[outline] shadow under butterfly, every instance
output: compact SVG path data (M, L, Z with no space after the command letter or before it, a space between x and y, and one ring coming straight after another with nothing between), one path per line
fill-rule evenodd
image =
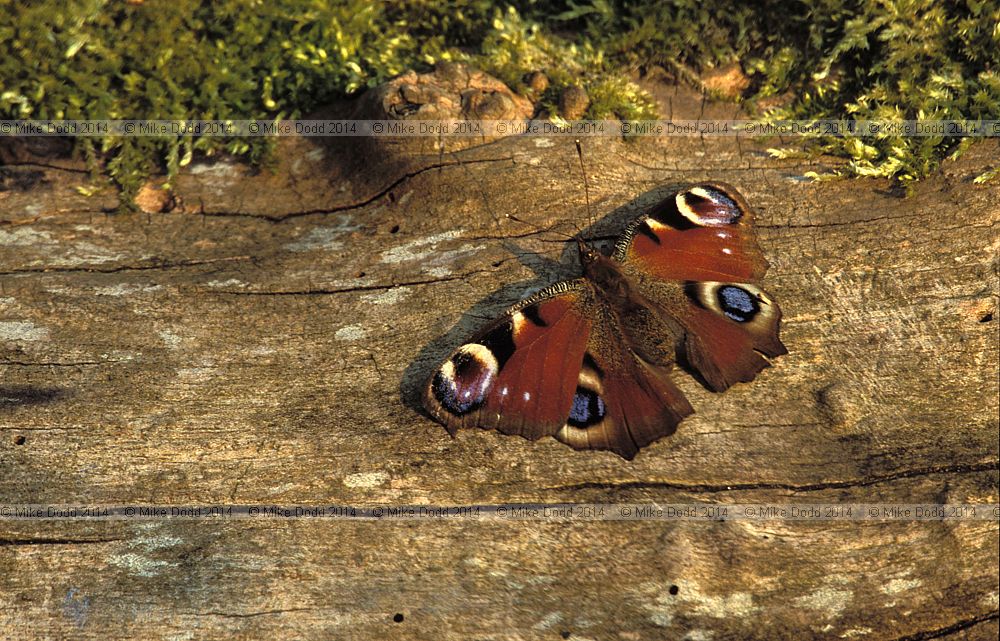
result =
M673 433L681 421L695 411L669 376L674 363L684 362L710 390L721 392L738 382L749 382L776 357L788 353L779 338L780 308L758 285L768 266L755 238L752 209L734 186L718 182L704 182L675 191L628 224L609 257L576 238L582 277L558 282L520 302L457 348L427 380L422 397L424 408L454 436L458 428L479 427L534 440L549 435L574 448L609 450L630 461L642 447Z

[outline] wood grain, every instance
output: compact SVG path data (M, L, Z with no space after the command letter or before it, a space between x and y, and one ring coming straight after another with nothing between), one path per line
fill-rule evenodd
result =
M12 162L0 197L0 503L182 504L209 503L465 505L508 502L998 502L998 187L970 181L996 161L997 143L984 142L901 199L882 181L808 182L800 174L837 165L834 159L779 161L763 152L770 143L720 138L586 139L584 147L593 214L589 216L572 138L509 138L458 151L378 160L338 140L284 139L275 172L256 172L227 161L195 166L176 181L181 206L167 214L108 215L112 192L85 198L74 189L88 179L73 163ZM166 521L146 522L0 522L0 638L589 639L997 639L998 633L998 526L994 522L520 522ZM437 362L476 328L527 293L575 273L574 249L559 232L611 240L641 208L677 185L707 178L737 185L757 211L761 245L772 266L764 284L786 312L781 336L791 352L751 383L714 395L681 371L674 376L696 411L675 434L627 462L610 453L577 453L549 438L535 443L474 429L450 437L419 409L418 388ZM695 97L662 87L678 116L701 105ZM730 117L732 107L710 105L707 116Z

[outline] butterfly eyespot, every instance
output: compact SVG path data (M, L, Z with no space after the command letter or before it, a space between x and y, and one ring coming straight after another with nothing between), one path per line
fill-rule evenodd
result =
M727 285L718 288L716 294L719 306L723 313L729 318L737 322L744 323L751 321L760 311L760 306L756 297L746 290L737 286Z
M739 220L743 213L740 205L731 197L719 189L708 186L697 186L677 194L675 200L678 211L693 224L701 226L716 226L733 224Z
M489 349L483 345L472 343L463 346L438 370L433 379L431 388L435 398L445 410L455 415L461 415L471 412L482 405L495 380L499 367L497 360Z
M571 427L585 428L601 422L606 414L606 406L603 399L595 392L583 387L577 387L567 422Z

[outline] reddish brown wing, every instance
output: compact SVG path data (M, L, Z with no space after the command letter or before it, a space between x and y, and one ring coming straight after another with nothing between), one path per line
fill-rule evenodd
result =
M608 324L602 323L595 326L585 354L570 413L565 425L556 435L557 439L577 449L608 449L630 461L642 447L674 432L679 422L694 411L668 376L669 368L648 363L624 345Z
M726 183L702 183L682 190L662 201L649 214L634 220L616 247L614 257L624 264L624 269L644 296L685 330L684 345L687 358L714 391L723 391L736 382L752 380L758 372L770 364L764 356L775 357L788 352L778 337L781 310L770 296L755 284L766 272L767 264L756 242L751 208L736 189Z
M424 404L427 410L453 434L458 428L475 426L496 429L507 434L517 434L533 440L543 436L556 434L563 426L570 411L591 327L591 321L585 311L585 306L595 298L591 286L582 280L559 283L521 303L456 350L432 376L425 389Z
M660 202L650 213L633 221L616 247L615 254L622 262L638 263L648 275L671 281L710 281L749 282L760 281L767 269L767 263L755 240L751 210L745 200L734 187L725 183L702 183L679 191Z
M536 439L549 434L577 449L605 449L631 460L641 447L673 432L680 421L694 410L667 376L668 368L647 363L624 345L613 313L585 280L560 283L520 304L455 351L428 381L424 396L425 408L454 434L458 428L476 426Z

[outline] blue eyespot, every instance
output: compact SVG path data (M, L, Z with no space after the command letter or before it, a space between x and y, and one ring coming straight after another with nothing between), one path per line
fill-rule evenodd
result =
M596 392L582 387L578 387L574 396L567 423L575 427L587 427L601 422L606 414L606 407L604 401Z
M743 323L751 321L760 311L759 304L755 297L745 290L737 286L727 285L717 289L717 297L720 308L727 317L737 322Z

